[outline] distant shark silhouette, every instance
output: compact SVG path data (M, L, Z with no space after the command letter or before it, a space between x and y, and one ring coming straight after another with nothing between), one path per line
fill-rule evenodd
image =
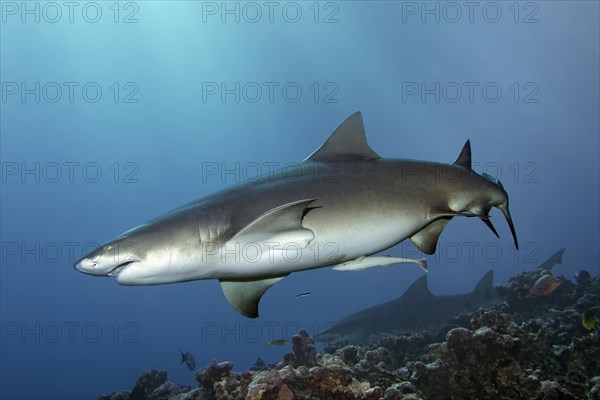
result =
M558 264L562 264L562 258L564 253L566 249L562 248L556 252L536 268L535 271L546 271L551 272L555 265Z
M361 114L355 113L345 120L315 152L296 166L293 176L285 169L266 174L256 180L239 184L179 208L124 233L77 261L75 268L83 273L99 276L113 276L122 285L152 285L204 279L218 279L225 297L233 308L247 317L258 317L258 304L263 294L273 285L293 272L342 264L351 270L369 268L381 262L381 256L372 261L371 256L408 238L425 254L434 254L441 231L452 218L461 216L479 218L497 235L488 215L492 207L500 209L507 221L517 247L517 238L509 210L508 195L499 181L478 174L472 170L470 141L466 142L458 158L453 164L397 159L383 159L368 146ZM385 258L386 266L394 260Z
M344 318L330 328L318 333L315 337L318 341L330 343L349 344L367 343L378 339L379 337L405 333L415 333L424 331L437 332L454 316L463 312L472 311L483 305L490 304L498 299L497 291L492 287L493 271L489 271L483 277L472 292L466 294L454 295L435 296L429 291L427 283L427 275L422 276L411 285L401 297L360 311Z

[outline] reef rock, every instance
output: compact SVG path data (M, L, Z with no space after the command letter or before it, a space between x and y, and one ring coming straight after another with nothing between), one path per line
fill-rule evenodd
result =
M501 400L517 399L542 400L600 399L600 332L598 328L587 330L581 324L582 312L589 309L600 316L600 277L579 272L575 283L566 280L549 296L532 298L522 295L540 272L536 270L520 274L510 279L500 290L507 301L489 308L456 316L451 323L437 331L381 338L378 343L367 346L326 347L325 353L318 353L313 339L302 329L292 339L292 350L276 366L259 359L251 370L235 373L231 362L213 363L196 375L200 388L193 389L168 382L166 372L153 370L142 374L131 392L115 392L97 399L106 400L158 399L172 400L228 399L241 400L381 399L386 400L488 399Z
M292 337L292 345L293 353L287 353L283 359L283 365L290 365L294 367L302 366L311 367L317 365L316 359L317 353L314 340L308 334L305 330L300 330L297 334Z
M177 385L167 381L167 371L151 370L143 372L137 380L136 384L131 392L113 392L111 395L97 396L97 400L153 400L172 399L176 398L181 400L192 399L193 393L191 387L184 385Z
M230 373L233 368L233 363L229 362L224 362L218 363L214 359L211 363L207 368L196 373L196 379L199 383L201 387L199 399L227 399L232 397L233 393L239 389L239 377Z

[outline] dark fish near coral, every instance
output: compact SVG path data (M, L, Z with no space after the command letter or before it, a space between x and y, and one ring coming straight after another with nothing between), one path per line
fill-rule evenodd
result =
M582 313L582 324L585 329L590 330L594 329L597 325L597 319L595 315L592 310L587 310Z
M181 354L181 364L185 363L188 368L188 369L193 370L195 369L196 365L195 361L191 353L187 352L185 353L180 350Z
M278 340L268 341L267 344L270 345L276 345L281 346L289 344L289 340L285 339L276 339Z
M585 270L584 270L577 272L575 275L575 281L576 281L578 285L587 286L591 283L591 276L589 272Z
M473 291L468 294L436 296L431 293L428 288L426 275L414 282L402 296L394 300L365 309L342 319L332 327L318 333L315 337L318 341L330 343L345 343L349 344L366 343L377 339L382 336L404 333L415 333L425 331L436 332L442 327L454 316L466 311L476 310L480 306L493 303L499 299L496 290L492 287L493 271L489 271L479 282Z
M548 295L551 293L560 285L561 281L553 275L548 274L541 277L534 283L529 292L530 295L537 296L543 296Z
M295 294L295 299L298 299L310 296L311 293L309 292L303 292L305 293L300 293L296 295Z

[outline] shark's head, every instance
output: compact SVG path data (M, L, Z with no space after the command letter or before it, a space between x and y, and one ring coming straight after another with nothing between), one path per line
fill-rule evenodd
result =
M136 262L141 262L133 250L137 247L134 242L126 243L121 240L114 240L99 247L75 263L74 267L81 272L92 275L101 276L113 276L118 277L121 272L128 266Z
M115 277L121 284L121 276L127 269L132 268L134 264L147 263L147 259L145 250L153 240L149 231L142 225L123 233L111 241L99 247L75 263L74 267L81 272L92 275L99 276L108 276Z
M366 331L370 328L358 325L351 326L344 320L339 323L328 328L316 334L315 339L320 342L343 345L362 343L367 343L370 332Z
M339 333L335 331L336 330L332 327L328 329L320 332L316 334L314 338L318 341L320 342L331 343L336 343L340 341L340 337Z
M488 215L492 207L500 209L506 219L512 234L516 248L518 249L518 242L515 229L509 209L509 200L508 195L501 182L485 173L480 175L471 170L471 154L470 141L467 141L464 146L458 158L454 163L457 167L461 167L468 170L462 175L464 179L457 182L453 182L452 193L449 199L449 205L450 209L468 216L479 217L490 229L497 236L499 236Z
M184 275L190 270L185 268L194 260L195 255L183 249L197 249L197 236L187 228L185 221L179 221L181 230L175 231L168 222L164 224L151 224L139 226L126 232L109 242L99 247L75 263L74 267L81 272L97 276L108 276L115 277L118 283L126 285L138 285L170 283L176 281L187 280Z

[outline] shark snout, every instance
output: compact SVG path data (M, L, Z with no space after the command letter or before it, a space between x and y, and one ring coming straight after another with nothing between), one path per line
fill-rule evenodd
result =
M331 329L327 329L316 334L314 338L318 341L327 343L337 341L335 340L339 337L336 333L331 331Z
M101 268L96 268L98 264L94 261L90 259L86 258L83 258L75 263L74 266L75 269L81 272L94 275L101 275L103 274L98 272L101 271Z
M117 276L124 268L133 263L137 260L128 260L121 262L112 262L108 263L101 260L97 260L89 258L83 258L74 264L74 268L79 271L90 275L103 276Z

